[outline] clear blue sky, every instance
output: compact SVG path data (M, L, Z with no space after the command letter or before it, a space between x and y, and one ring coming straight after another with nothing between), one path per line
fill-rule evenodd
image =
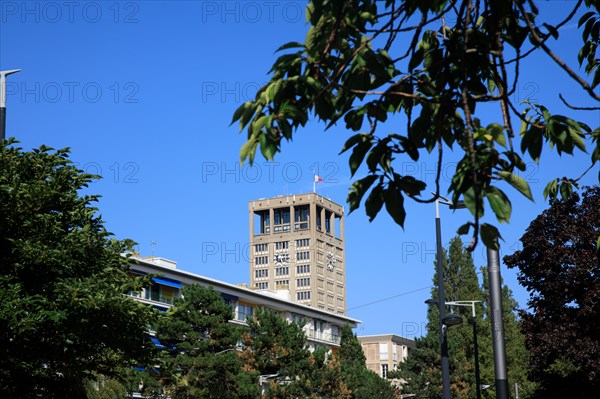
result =
M337 155L348 134L340 126L323 133L323 125L313 122L296 135L293 143L284 145L284 151L272 165L259 158L254 168L240 167L238 154L246 136L229 124L237 106L250 98L267 79L276 48L288 41L303 41L306 30L303 1L236 1L38 2L0 1L0 69L22 68L22 73L9 77L7 134L18 138L26 150L44 144L57 148L71 147L73 160L86 171L104 176L89 191L103 195L99 205L108 228L118 237L137 240L142 256L152 255L152 241L156 242L155 255L178 261L178 268L233 283L248 282L248 201L264 197L312 191L312 168L326 180L317 191L344 205L350 180L346 155ZM435 235L433 206L410 203L404 231L383 214L370 224L362 209L346 217L347 288L349 315L364 321L356 331L360 334L394 333L409 336L422 335L426 310L423 301L428 298L434 270ZM531 220L545 208L542 192L546 180L569 173L578 176L586 167L589 157L554 159L546 150L541 168L528 160L532 169L524 176L530 182L536 202L532 203L507 188L513 200L512 224L501 226L504 255L519 248L518 240ZM545 56L523 66L521 83L515 95L520 100L530 98L550 104L553 111L565 110L556 97L559 91L578 105L591 105ZM435 163L428 160L398 164L399 170L433 184ZM566 42L559 54L572 60L579 48L580 35L572 23L560 38ZM442 208L442 226L445 246L465 217ZM515 272L502 267L502 274L521 306L526 306L527 293L517 284ZM541 12L557 18L565 14L572 2L540 2ZM451 155L443 166L443 192L447 189L454 165ZM480 246L474 253L476 266L485 265L484 248ZM597 127L599 114L579 116ZM590 185L598 169L584 180ZM362 306L391 296L396 298Z

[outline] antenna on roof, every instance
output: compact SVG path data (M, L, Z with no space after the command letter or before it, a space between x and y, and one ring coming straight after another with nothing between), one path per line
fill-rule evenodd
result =
M155 256L155 250L157 243L157 242L153 240L151 243L152 247L152 258L156 257Z

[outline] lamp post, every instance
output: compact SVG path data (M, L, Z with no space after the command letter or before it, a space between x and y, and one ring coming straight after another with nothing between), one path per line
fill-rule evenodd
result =
M473 338L474 346L475 372L476 398L481 399L480 373L479 366L478 350L477 331L476 318L475 307L475 303L478 303L482 301L468 300L466 301L456 301L446 302L446 305L466 306L470 306L472 309Z
M6 118L6 76L16 73L20 71L20 69L13 70L8 70L0 71L0 140L5 140Z
M440 221L439 204L447 205L452 209L459 209L465 207L464 202L454 203L438 194L432 193L437 196L435 201L436 207L436 244L437 274L438 296L438 306L440 318L440 336L441 358L442 379L443 399L450 399L449 363L448 356L448 350L445 330L446 326L443 321L446 317L445 310L445 299L444 276L442 257L441 219Z
M260 396L261 399L263 399L265 390L264 388L264 384L265 384L271 379L279 377L282 373L275 373L277 374L273 374L259 375Z

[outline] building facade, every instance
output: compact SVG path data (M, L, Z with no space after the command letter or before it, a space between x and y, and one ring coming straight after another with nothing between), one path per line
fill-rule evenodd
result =
M153 284L139 292L133 292L129 294L134 299L163 311L172 306L174 299L180 296L183 287L193 284L198 284L212 287L222 295L224 301L232 306L234 313L232 323L246 325L246 317L253 317L256 307L268 308L277 312L289 321L302 321L304 331L306 335L309 349L313 350L319 347L326 347L334 351L339 347L342 326L347 323L354 329L360 321L346 316L332 313L289 300L284 293L258 291L212 279L199 275L177 269L175 262L160 257L149 257L147 258L131 258L131 273L160 275L153 278Z
M378 374L383 378L387 378L387 372L398 369L398 364L406 359L411 351L415 348L415 341L395 334L384 334L382 335L376 335L358 336L361 345L366 358L367 367Z
M249 202L250 230L250 287L258 290L289 291L291 299L303 304L332 313L340 315L346 315L346 269L344 247L344 210L342 206L315 193L304 194L262 199Z

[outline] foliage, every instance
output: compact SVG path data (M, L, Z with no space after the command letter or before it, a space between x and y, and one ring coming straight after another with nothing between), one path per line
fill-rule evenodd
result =
M475 304L481 384L491 384L494 380L492 342L486 272L483 267L483 286L480 287L473 260L459 238L455 237L450 242L448 250L444 250L443 262L444 266L446 301L482 301ZM439 330L439 312L437 306L430 306L428 310L427 334L423 337L416 339L416 348L409 355L405 362L400 364L398 373L391 376L407 380L402 392L417 394L421 397L438 398L442 396L441 381ZM451 306L451 311L463 318L463 324L449 328L447 336L450 368L450 378L452 397L459 398L475 398L475 366L472 309L470 306ZM525 348L523 335L519 332L520 322L514 313L517 305L509 288L503 285L503 316L505 327L507 362L509 381L519 383L521 393L525 398L533 391L534 386L527 378L528 353ZM432 298L437 298L437 270L433 279ZM486 397L493 397L493 393L486 392Z
M311 391L309 377L311 373L311 356L306 344L306 337L300 325L295 322L288 322L279 314L269 309L263 308L256 308L255 319L248 318L249 332L244 335L244 343L248 350L242 355L247 369L255 371L261 375L268 375L272 376L266 384L268 388L268 397L281 398L289 398L308 395Z
M367 368L365 356L360 343L358 339L349 326L345 325L342 330L339 352L337 354L341 370L342 379L350 391L352 399L388 399L396 397L396 389L391 385L389 381L379 377L379 375Z
M541 19L534 1L496 0L410 0L406 1L384 0L311 0L307 7L307 18L310 25L304 43L290 42L278 48L284 52L273 64L270 80L258 92L254 100L246 102L235 111L232 123L239 121L240 129L247 128L247 140L240 150L241 161L253 162L257 149L270 161L281 148L284 140L292 140L294 131L305 125L311 117L321 120L329 127L343 120L347 129L353 131L340 152L351 151L349 166L353 176L364 164L369 172L351 185L348 200L351 212L358 208L369 190L365 203L366 213L372 221L383 206L397 223L403 227L406 215L404 202L407 197L419 202L433 202L440 193L441 165L449 149L461 155L449 187L453 202L463 199L473 218L459 229L460 235L472 231L471 251L480 237L487 247L498 247L499 232L495 226L480 222L488 205L499 223L509 222L512 211L511 201L501 187L508 185L533 201L529 185L519 174L527 169L524 154L539 163L544 146L558 154L586 152L586 145L592 145L591 166L600 161L600 129L553 112L542 104L529 104L521 112L514 103L514 92L519 86L519 72L525 64L539 56L548 56L574 83L594 106L590 108L574 107L561 97L567 107L594 112L591 118L596 124L599 96L594 90L600 83L598 44L600 40L600 4L593 0L579 0L557 25ZM577 60L588 76L581 76L551 50L560 35L577 13L583 13L579 20L583 43ZM425 157L436 158L438 166L433 198L427 198L426 183L411 176L400 174L394 166L405 160L417 161ZM579 180L565 177L549 182L543 195L569 197Z
M257 396L257 384L251 384L243 374L242 363L235 350L241 337L241 333L238 328L229 322L233 317L232 307L225 304L220 294L215 290L198 285L192 285L182 289L182 298L176 298L173 307L168 310L166 317L162 318L157 329L157 337L161 345L165 346L163 361L160 370L161 383L168 395L173 398L251 398ZM255 389L248 393L248 384Z
M97 375L117 378L121 370L150 361L152 347L145 328L153 319L153 310L134 301L123 294L141 289L146 280L129 276L128 260L120 254L132 249L132 241L111 239L96 208L92 206L99 196L79 194L97 177L78 170L68 158L69 149L53 150L45 145L28 153L15 146L16 141L11 140L0 143L0 397L85 397L85 379L95 380Z
M574 395L574 386L581 397L593 397L600 389L600 310L598 303L600 296L600 259L596 243L600 230L600 186L584 189L582 196L574 195L569 199L551 201L551 206L533 221L521 239L524 249L504 258L504 262L510 267L519 269L519 282L529 291L530 297L528 303L530 311L522 311L523 329L532 359L532 377L541 383L540 397L565 397Z

